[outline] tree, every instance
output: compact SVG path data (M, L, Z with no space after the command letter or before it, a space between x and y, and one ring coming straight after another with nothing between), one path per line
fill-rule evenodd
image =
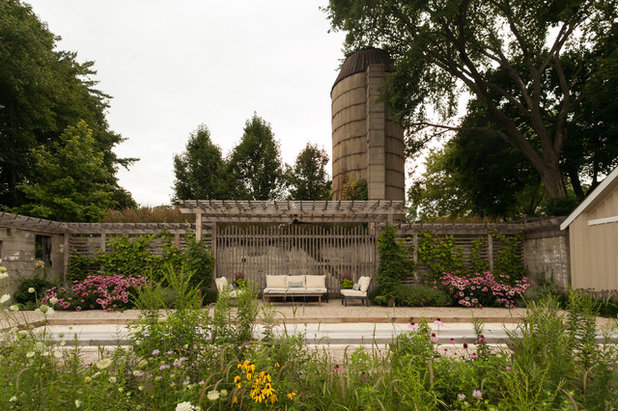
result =
M574 89L578 73L568 71L565 57L597 45L604 39L598 34L609 31L615 24L617 6L614 0L551 0L547 1L521 0L438 0L413 2L392 0L330 0L328 11L333 28L347 31L346 46L351 49L378 44L395 58L395 71L388 83L385 99L392 108L396 117L413 130L460 130L462 125L446 124L446 119L453 115L458 97L465 91L485 107L488 116L499 128L472 127L467 130L489 133L499 137L522 153L540 175L548 195L553 198L565 197L567 193L560 164L565 147L569 144L567 125L579 97ZM426 139L427 135L411 133L407 145L416 150ZM441 122L432 121L429 113L440 114ZM548 78L556 79L550 87Z
M34 216L62 221L91 222L99 221L107 210L119 206L114 199L115 187L110 184L111 176L105 165L104 154L99 152L92 131L83 120L74 126L68 127L58 140L50 144L41 146L32 150L33 166L33 181L21 182L18 187L28 201L11 211Z
M200 125L196 131L191 134L184 153L174 156L174 170L175 174L174 191L176 199L227 199L227 191L225 181L225 165L220 148L212 142L208 128L204 125Z
M123 139L110 130L105 117L109 96L95 89L96 82L90 78L97 73L92 70L93 62L77 63L75 53L54 50L57 39L36 16L30 7L17 0L5 0L0 2L0 207L15 207L28 201L17 187L22 182L34 183L33 166L33 148L57 142L66 128L84 120L92 131L96 151L103 154L103 164L117 203L123 206L135 205L129 194L118 186L115 173L118 166L128 166L134 159L119 159L111 149Z
M242 139L232 152L227 163L228 174L231 180L229 184L231 197L235 199L252 200L268 200L277 198L281 195L284 183L284 178L278 143L274 139L270 124L254 114L252 118L246 122Z
M294 200L329 200L331 197L331 182L329 179L325 168L329 159L327 153L313 144L307 143L306 147L299 154L293 167L287 170L286 175L290 192L289 199Z

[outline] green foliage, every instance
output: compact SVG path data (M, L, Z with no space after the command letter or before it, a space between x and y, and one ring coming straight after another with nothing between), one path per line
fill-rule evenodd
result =
M447 236L440 238L428 232L421 232L418 237L418 261L429 268L430 272L426 275L424 280L426 284L430 284L444 273L454 271L464 271L466 268L464 261L463 252L462 248L456 245L452 236Z
M514 235L504 235L494 230L491 235L501 242L501 246L497 249L496 257L494 263L494 274L508 276L512 282L523 278L527 273L521 256L524 234L520 232Z
M154 234L152 235L145 235L134 238L123 236L114 237L108 240L106 244L106 252L98 254L98 259L102 267L104 273L113 274L131 275L135 276L140 275L145 275L151 279L156 281L162 278L167 264L171 264L176 267L180 267L181 252L172 245L171 240L164 235L160 234ZM156 239L163 241L163 255L160 256L152 253L149 248L151 242Z
M219 199L228 198L228 189L225 184L225 165L220 148L212 142L209 129L202 124L190 137L183 154L174 156L174 171L175 175L174 188L174 195L176 199Z
M328 174L325 168L329 160L328 155L325 150L318 148L316 144L307 143L304 149L299 154L293 167L286 170L286 178L290 193L289 200L330 200L331 196L331 182L328 177Z
M481 257L481 250L485 245L485 241L479 237L474 240L471 248L470 259L470 267L473 272L477 273L481 273L489 271L489 262Z
M24 308L29 309L36 308L37 301L46 295L46 291L54 285L53 283L45 279L38 277L34 277L34 278L22 280L19 285L13 296L17 303L23 304ZM32 288L36 291L31 294L28 290Z
M206 247L204 240L196 241L195 237L189 235L186 246L182 251L182 270L193 273L191 285L195 287L200 283L202 288L209 288L212 283L212 275L215 263L213 255Z
M228 198L248 200L267 200L280 198L284 183L284 176L281 159L279 145L275 140L270 124L255 114L252 118L246 122L242 138L240 142L233 150L227 162L227 172L230 179L228 186Z
M343 279L342 280L340 286L343 289L352 289L354 284L354 283L351 279L345 278Z
M0 207L12 208L27 204L32 206L24 211L50 213L46 208L37 209L35 198L26 199L23 192L17 188L21 183L31 187L29 193L44 198L50 203L54 203L51 189L46 186L55 182L40 172L42 167L34 167L43 159L35 157L44 151L41 147L57 146L63 133L83 120L91 132L93 155L85 161L88 168L102 157L101 171L92 175L81 176L71 173L80 182L87 177L96 177L92 182L98 188L96 193L87 188L82 199L76 192L66 197L69 204L57 204L61 210L71 210L88 221L100 215L94 206L95 198L105 198L105 205L120 207L136 206L130 194L119 187L115 176L118 166L128 166L134 159L119 159L113 151L114 146L122 141L122 137L110 130L105 115L108 105L109 96L96 89L94 62L78 63L76 53L56 49L59 38L49 31L47 25L40 21L29 5L17 0L9 0L0 2L0 76L0 194ZM70 183L65 181L54 183L71 193ZM68 159L67 170L73 160ZM83 154L77 153L79 158L84 158ZM58 194L57 201L63 196Z
M341 200L368 200L368 194L367 179L360 179L358 180L350 181L344 183L341 189Z
M256 300L257 295L257 291L254 284L250 283L248 286L240 290L235 300L236 309L233 313L231 306L232 302L229 293L225 290L220 294L214 308L212 324L212 338L216 343L224 345L228 344L239 345L245 344L253 339L253 334L255 326L255 320L259 311Z
M394 305L402 307L438 307L451 306L453 301L450 295L441 290L435 289L432 287L420 285L422 286L401 286L395 289L394 293ZM388 303L383 296L376 296L373 301L377 304L384 305Z
M414 205L415 219L422 221L428 221L440 217L454 218L475 216L495 218L513 219L526 215L530 216L537 214L540 203L543 198L543 190L539 177L522 154L498 136L473 132L459 131L457 135L447 142L443 148L431 151L426 158L426 169L422 176L413 182L408 191L409 197ZM469 112L468 117L472 117L474 112Z
M76 281L81 281L85 279L89 274L100 269L100 262L98 257L92 257L84 256L78 253L74 252L70 255L69 265L67 271L67 279L71 282Z
M115 187L109 183L114 180L114 175L104 165L104 153L99 151L91 130L83 119L75 125L67 128L57 141L32 149L33 168L32 172L33 178L18 185L19 190L23 192L26 202L12 210L14 212L58 221L95 222L100 220L108 209L120 207L115 197Z
M549 198L566 197L565 172L560 168L570 141L569 125L578 125L573 111L582 95L579 84L587 84L586 73L598 78L597 85L615 84L615 50L607 32L614 32L616 25L615 0L564 1L547 3L518 0L451 2L428 2L330 0L327 10L333 29L346 31L346 47L348 52L371 46L380 46L394 57L394 71L388 80L383 97L397 118L411 128L407 144L409 151L417 153L433 137L453 128L448 120L456 114L459 97L468 92L483 108L491 123L469 128L471 132L488 133L501 138L519 150L540 176ZM587 59L590 49L601 52L602 58ZM588 70L573 63L592 60ZM576 139L575 146L587 136L594 133L583 132ZM577 158L587 157L586 150L579 150ZM614 108L613 100L607 99L609 106ZM598 115L604 112L595 106Z
M410 261L407 257L401 244L396 241L395 235L396 235L395 229L392 225L387 224L379 235L377 242L378 246L379 262L378 271L376 279L379 285L379 294L390 305L394 297L395 290L401 286L401 282L405 275L411 270Z

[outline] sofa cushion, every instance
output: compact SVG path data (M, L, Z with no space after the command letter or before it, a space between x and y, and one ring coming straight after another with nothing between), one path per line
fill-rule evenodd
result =
M287 276L285 275L266 275L266 288L287 288Z
M360 277L358 282L359 282L361 292L366 292L368 289L370 284L371 278L366 276L364 277Z
M292 283L296 283L300 282L300 287L302 288L306 287L305 280L305 276L303 275L288 275L287 278L287 284L288 288L291 288L289 284L292 282Z
M324 275L306 275L305 287L310 288L326 288L325 282L326 276Z

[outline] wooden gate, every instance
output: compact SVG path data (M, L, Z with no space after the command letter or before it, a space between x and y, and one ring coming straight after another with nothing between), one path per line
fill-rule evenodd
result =
M326 283L329 293L339 292L341 275L349 272L356 282L360 276L376 277L376 240L365 224L347 224L343 225L323 224L218 224L215 236L216 270L218 277L227 277L229 281L233 281L235 273L244 272L247 279L255 283L263 290L265 283L265 275L326 275Z

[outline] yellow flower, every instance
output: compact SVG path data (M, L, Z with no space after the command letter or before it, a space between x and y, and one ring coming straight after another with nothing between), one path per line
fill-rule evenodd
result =
M272 405L273 404L277 401L277 396L274 394L272 394L269 398L269 399Z
M277 361L274 366L277 368L281 367L280 366L280 365Z
M288 393L287 396L290 400L293 400L297 394L295 391L294 392Z
M236 396L234 396L232 403L233 404L238 404L239 400L238 402L238 397Z

